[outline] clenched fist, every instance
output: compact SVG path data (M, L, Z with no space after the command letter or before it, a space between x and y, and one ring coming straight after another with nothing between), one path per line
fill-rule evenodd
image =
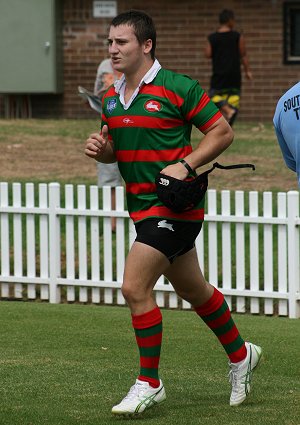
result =
M85 154L91 158L98 160L102 157L106 149L108 142L108 129L107 125L104 125L101 134L95 133L91 134L87 140L86 141L85 150Z

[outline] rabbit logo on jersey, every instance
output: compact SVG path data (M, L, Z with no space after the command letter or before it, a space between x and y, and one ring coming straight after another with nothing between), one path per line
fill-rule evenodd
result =
M144 105L144 109L149 112L159 112L162 108L162 106L158 101L154 100L148 100Z

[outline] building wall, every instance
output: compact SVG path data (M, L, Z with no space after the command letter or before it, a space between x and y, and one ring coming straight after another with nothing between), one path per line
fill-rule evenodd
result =
M300 65L283 65L283 0L231 0L225 2L221 0L210 1L206 0L153 0L149 2L138 0L118 0L118 13L132 8L144 10L154 18L158 35L156 56L164 67L187 74L199 81L203 88L208 89L211 70L210 60L206 59L203 53L207 35L218 27L218 14L224 7L233 9L236 15L236 29L243 32L246 40L249 59L254 78L252 82L243 79L240 115L238 120L253 121L271 121L276 101L287 88L299 80ZM64 95L37 95L31 96L32 111L33 117L95 118L97 114L88 108L77 94L77 86L81 85L92 90L98 64L103 59L107 57L106 41L110 18L92 18L93 0L64 0L63 4L64 83Z

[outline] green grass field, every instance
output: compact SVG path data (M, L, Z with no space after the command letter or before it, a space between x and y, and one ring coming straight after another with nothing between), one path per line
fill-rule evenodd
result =
M138 355L128 309L123 307L68 305L53 305L37 303L0 302L0 425L99 425L128 423L128 420L112 418L110 408L123 397L133 383L138 371ZM193 312L163 310L164 326L164 337L160 369L167 393L167 401L137 419L138 423L148 424L181 425L240 425L249 424L300 425L300 355L299 321L282 318L235 315L234 317L243 337L261 345L264 351L261 363L254 375L253 389L248 400L236 409L229 406L230 385L227 380L227 357L213 334Z

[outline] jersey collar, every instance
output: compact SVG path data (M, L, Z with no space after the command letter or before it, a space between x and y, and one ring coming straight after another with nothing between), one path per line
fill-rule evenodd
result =
M127 103L125 103L125 99L124 98L125 94L126 80L124 75L124 73L120 79L115 81L114 85L116 93L119 94L120 101L123 106L125 110L129 108L131 104L139 92L139 91L143 84L148 84L152 82L161 68L159 61L156 58L152 66L149 70L144 76L140 82L138 86Z

